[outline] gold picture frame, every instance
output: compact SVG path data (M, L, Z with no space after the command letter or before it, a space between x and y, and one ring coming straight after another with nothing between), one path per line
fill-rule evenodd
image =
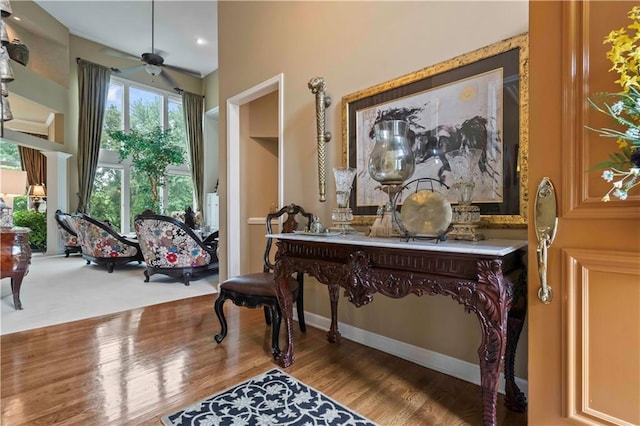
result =
M364 155L373 143L372 123L382 115L395 116L400 110L411 117L407 120L416 125L416 134L438 136L436 129L455 129L456 125L441 125L436 112L428 125L423 118L424 108L413 107L419 101L427 102L434 97L438 99L437 106L431 109L439 112L442 102L455 104L457 112L458 101L445 89L460 84L491 85L488 89L481 87L484 92L490 92L497 102L479 99L486 104L491 103L491 114L483 107L487 117L483 123L492 123L494 128L484 131L498 141L498 148L493 148L495 162L501 169L493 174L494 186L499 187L497 201L489 199L477 204L481 210L481 227L522 228L527 226L528 181L528 34L524 33L420 70L342 97L343 139L343 165L357 170L350 201L355 225L371 225L376 217L376 211L379 204L364 199L371 196L371 183L366 181L369 177ZM425 161L430 157L426 154L420 159ZM421 147L414 144L414 151ZM476 113L470 107L468 113Z

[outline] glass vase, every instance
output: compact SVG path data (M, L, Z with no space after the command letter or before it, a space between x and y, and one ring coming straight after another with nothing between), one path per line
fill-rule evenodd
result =
M349 199L356 172L356 168L334 167L333 171L335 179L336 189L337 207L333 209L331 217L333 224L329 231L336 231L342 233L352 233L356 231L350 224L353 219L353 214L351 208L349 208Z
M449 164L453 177L453 188L457 189L459 204L462 206L467 206L471 204L473 199L473 193L475 186L474 177L482 152L480 149L460 148L462 149L454 150L444 154Z
M408 138L409 128L408 122L401 120L386 120L378 123L374 126L375 144L369 158L368 169L371 178L379 182L383 185L400 185L414 174L415 166L415 158L412 148L410 139Z
M339 208L344 208L348 207L350 194L356 173L356 168L333 167L333 171L335 179L336 189L337 204Z

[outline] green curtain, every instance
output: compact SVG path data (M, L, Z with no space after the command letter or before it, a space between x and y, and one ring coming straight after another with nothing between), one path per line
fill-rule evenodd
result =
M204 206L204 134L203 130L204 100L203 96L183 91L182 95L183 111L189 150L192 178L195 192L196 206L195 210L203 214Z
M101 136L111 73L109 68L78 58L79 119L78 126L78 153L77 158L79 186L77 211L86 213L90 198L98 162Z

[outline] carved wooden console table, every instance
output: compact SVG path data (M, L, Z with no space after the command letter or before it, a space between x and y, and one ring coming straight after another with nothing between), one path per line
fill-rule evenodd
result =
M483 404L483 425L496 425L496 406L501 363L504 359L506 387L505 406L515 411L525 411L526 401L515 382L513 369L516 348L526 313L526 285L524 260L527 241L516 240L489 240L477 242L448 241L439 243L420 241L403 242L398 239L369 238L359 234L349 234L333 237L286 233L268 235L278 240L275 268L276 286L286 330L286 348L275 360L284 368L294 363L292 332L292 296L288 290L286 277L295 272L306 272L328 286L331 305L331 325L327 337L331 343L340 339L337 323L337 304L341 286L349 301L359 308L371 301L375 292L393 298L401 298L411 294L448 295L463 305L467 311L476 313L482 329L482 341L478 350Z
M27 274L31 258L31 251L28 240L30 228L13 227L15 228L1 228L0 259L0 264L1 278L10 277L14 306L16 310L22 310L22 305L20 299L20 290L23 278Z

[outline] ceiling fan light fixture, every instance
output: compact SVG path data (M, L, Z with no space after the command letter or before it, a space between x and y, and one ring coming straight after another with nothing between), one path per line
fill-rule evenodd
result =
M144 68L147 73L153 76L156 76L160 74L162 70L161 69L159 66L151 64L146 64Z

